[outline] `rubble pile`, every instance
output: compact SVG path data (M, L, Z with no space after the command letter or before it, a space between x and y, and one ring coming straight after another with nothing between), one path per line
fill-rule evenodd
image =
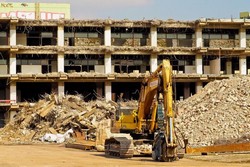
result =
M243 76L245 77L236 77L219 81L210 82L197 94L177 104L178 109L177 114L177 118L175 119L177 136L180 138L188 139L189 144L192 146L207 146L217 144L224 144L229 143L249 141L250 139L250 89L248 89L250 86L250 77Z
M9 123L3 128L0 131L0 143L2 144L15 143L19 144L32 142L33 143L39 142L40 138L46 133L53 133L51 134L63 133L72 128L81 130L85 128L88 132L88 137L95 138L95 130L99 121L111 118L114 114L116 110L117 104L111 101L100 100L85 102L83 101L81 96L65 95L67 96L58 96L53 94L51 95L47 95L42 99L33 105L30 104L30 103L23 107L21 111L17 113L13 121Z

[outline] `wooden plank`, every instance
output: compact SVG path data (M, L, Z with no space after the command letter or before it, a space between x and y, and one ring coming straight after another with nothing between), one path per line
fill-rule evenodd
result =
M86 110L86 109L80 106L73 102L65 101L64 100L64 104L72 108L82 112L82 111Z
M87 112L83 115L86 119L87 118L96 112L96 108L93 108L91 111Z
M83 144L76 144L69 143L65 144L65 147L68 148L72 148L84 150L95 150L96 149L94 145L90 145L86 144L87 145Z
M29 139L32 140L34 136L35 136L37 132L35 131L31 131L31 132L28 136Z
M49 113L51 112L54 106L54 101L52 101L52 102L48 104L48 106L39 111L39 115L42 117L44 117Z
M241 143L233 144L217 145L212 146L198 147L195 148L189 147L186 148L186 152L187 154L200 153L209 153L214 152L212 153L219 152L233 152L246 151L250 151L250 142L246 143Z
M50 127L49 130L52 134L57 134L58 133L54 128Z

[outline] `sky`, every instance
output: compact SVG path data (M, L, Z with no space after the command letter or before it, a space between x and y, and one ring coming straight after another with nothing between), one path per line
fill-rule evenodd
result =
M164 20L171 19L185 21L185 20L190 21L202 18L239 18L239 13L245 11L250 11L250 0L39 0L40 3L46 2L65 3L71 3L71 17L75 19L108 19L106 18L117 19L144 20L159 19ZM5 0L1 2L38 2L33 0Z

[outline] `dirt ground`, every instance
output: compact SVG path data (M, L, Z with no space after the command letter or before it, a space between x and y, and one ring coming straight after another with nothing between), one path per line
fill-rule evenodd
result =
M150 157L137 157L130 159L108 158L104 157L104 153L101 152L85 151L74 149L69 148L65 148L64 145L0 145L1 154L0 155L0 167L81 167L88 166L97 167L95 166L112 167L139 166L147 167L158 166L174 166L179 167L183 166L188 167L195 166L204 167L208 167L212 166L215 167L220 166L243 167L250 166L250 163L231 163L213 162L209 162L216 160L210 157L204 161L204 159L200 160L196 160L188 158L185 158L178 161L172 162L156 162L152 161ZM247 154L250 160L250 154ZM195 158L199 159L199 155ZM216 156L218 160L218 155L216 155ZM228 157L225 158L228 159Z

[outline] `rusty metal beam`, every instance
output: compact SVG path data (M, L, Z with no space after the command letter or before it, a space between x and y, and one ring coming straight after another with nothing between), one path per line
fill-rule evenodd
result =
M187 154L202 153L207 153L224 152L233 152L246 151L250 151L250 142L246 143L244 143L230 144L220 145L208 146L192 148L193 147L188 147L186 148L186 152Z

